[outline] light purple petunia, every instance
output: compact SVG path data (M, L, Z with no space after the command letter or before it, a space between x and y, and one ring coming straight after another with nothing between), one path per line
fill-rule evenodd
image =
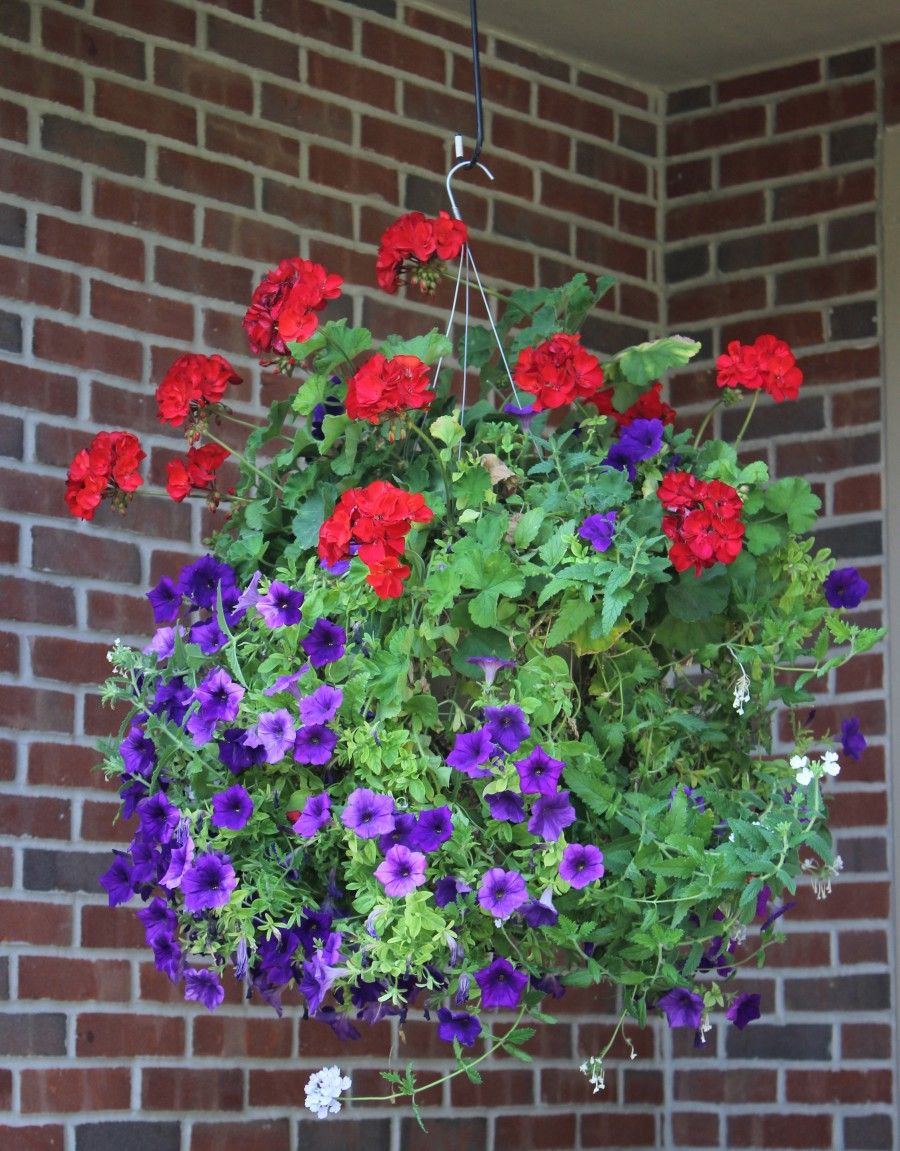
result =
M301 669L296 672L279 677L270 685L263 690L263 694L269 698L283 692L291 694L299 701L301 698L299 690L297 686L297 682L308 669L308 665L305 664Z
M564 761L558 760L548 755L538 744L524 759L515 761L515 766L519 775L522 793L529 794L552 795L557 791L559 777L565 765Z
M173 938L177 930L177 917L174 910L162 899L158 897L154 897L147 906L136 912L136 916L143 924L148 945L152 945L152 940L163 934Z
M664 1011L670 1028L687 1027L694 1029L698 1028L702 1019L704 1010L703 999L697 994L692 992L685 988L673 988L658 1000L657 1006Z
M564 829L575 821L576 813L569 800L569 792L564 790L554 795L541 795L534 804L528 824L528 831L546 842L553 842L557 840Z
M394 802L392 796L375 793L369 789L361 788L353 791L350 795L341 816L343 825L353 831L361 838L367 839L376 838L391 831L394 826Z
M331 819L331 800L327 792L308 796L299 817L293 824L293 830L298 834L306 838L310 838L316 835Z
M499 670L503 668L516 667L516 661L509 659L492 656L469 656L466 662L479 667L483 670L485 678L485 686L490 688L493 684Z
M237 884L237 878L229 856L215 852L207 852L198 856L182 876L181 885L185 909L192 914L204 910L217 908L226 905Z
M485 707L486 728L492 741L508 753L516 752L520 745L529 737L531 729L522 710L517 705L510 704L499 707Z
M594 550L601 553L606 552L611 546L614 534L617 515L616 510L589 516L583 521L578 531L579 537L590 543Z
M211 822L213 826L230 830L239 830L245 826L253 813L254 807L253 801L247 790L238 783L212 797L212 813Z
M223 1002L225 993L217 972L210 969L199 968L190 968L185 972L184 987L184 1000L201 1002L209 1011L213 1011Z
M321 667L341 659L345 655L346 634L343 628L326 618L319 618L301 643L313 667Z
M165 974L173 983L177 983L181 976L182 964L182 952L175 935L161 932L148 942L154 954L154 960L156 968Z
M453 831L453 824L450 809L445 805L437 808L423 810L419 813L414 838L414 845L416 849L426 853L437 850L441 845L452 837Z
M488 967L476 972L475 979L481 991L481 1004L483 1008L513 1008L517 1006L528 983L528 976L516 970L505 958L497 957Z
M488 806L492 818L500 822L517 823L523 822L525 818L524 800L520 793L509 790L505 790L501 792L486 794L483 797Z
M247 733L243 742L250 747L261 747L265 749L267 763L272 764L280 762L293 748L297 733L290 713L285 709L278 709L274 711L260 714L257 725Z
M450 766L472 778L486 778L492 775L492 770L481 767L497 750L485 727L472 732L459 734L455 737L454 746L446 760Z
M343 701L343 694L342 689L324 684L315 690L312 694L301 699L299 705L301 718L304 725L313 725L326 724L334 718Z
M231 722L235 720L245 691L242 686L234 682L223 668L214 668L193 691L193 698L200 703L199 715L202 721Z
M293 746L293 757L296 762L309 765L321 766L328 762L335 748L338 737L336 732L321 723L302 727L297 733Z
M160 662L168 659L174 654L176 635L184 636L184 631L179 623L174 626L162 626L157 629L151 642L142 649L143 654L155 654Z
M531 899L521 912L523 920L532 928L538 928L546 926L553 926L557 923L559 916L552 899L552 888L547 888L539 899Z
M281 581L274 580L270 585L267 592L258 598L255 606L269 629L291 626L300 622L302 615L301 609L304 599L302 591L292 589Z
M517 871L506 871L500 868L491 868L483 877L477 895L479 905L496 919L505 919L526 902L528 897L524 879Z
M425 875L427 862L425 856L419 852L412 851L399 843L389 849L385 858L375 871L374 875L384 887L387 895L393 897L403 897L425 883Z
M605 871L603 854L595 845L569 844L565 847L559 867L559 876L576 889L581 889L603 876Z
M191 836L186 834L181 844L172 850L167 870L159 879L160 885L170 890L180 887L183 874L193 861L194 855L194 844Z

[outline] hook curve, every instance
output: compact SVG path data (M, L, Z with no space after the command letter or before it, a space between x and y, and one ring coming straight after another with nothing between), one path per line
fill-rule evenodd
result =
M484 164L477 160L462 160L452 166L447 175L446 180L446 190L454 218L461 221L462 217L453 195L451 184L453 176L462 169L470 169L473 167L479 167L488 177L491 181L495 180L493 174Z

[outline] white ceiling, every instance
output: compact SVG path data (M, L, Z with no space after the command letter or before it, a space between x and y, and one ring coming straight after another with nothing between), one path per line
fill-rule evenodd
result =
M478 0L478 20L482 31L499 31L620 76L666 89L679 89L709 79L754 70L819 52L840 51L883 39L900 39L900 0ZM432 7L468 17L470 0L430 0Z

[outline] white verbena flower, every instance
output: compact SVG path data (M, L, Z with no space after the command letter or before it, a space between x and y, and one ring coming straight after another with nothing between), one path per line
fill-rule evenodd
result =
M822 768L825 773L832 776L837 776L840 771L840 766L837 753L833 751L826 751L823 756L822 761Z
M814 777L813 773L809 765L808 757L799 755L795 755L790 758L790 765L796 774L796 783L800 786L805 786L809 784Z
M330 1114L337 1114L341 1109L340 1096L351 1088L351 1080L349 1076L342 1076L338 1066L324 1067L312 1075L305 1086L305 1106L316 1114L319 1119L325 1118Z
M587 1060L580 1065L580 1071L588 1077L595 1094L605 1088L605 1082L602 1058L595 1056L590 1056Z
M808 874L817 900L824 900L832 891L832 882L843 869L843 861L840 855L836 855L832 864L825 864L819 865L816 861L809 859L804 860L801 865L802 870Z
M744 704L750 702L750 679L742 669L741 674L735 684L733 706L734 710L740 715L744 715Z

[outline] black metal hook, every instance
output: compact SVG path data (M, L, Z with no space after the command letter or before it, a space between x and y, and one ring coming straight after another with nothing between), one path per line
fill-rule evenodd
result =
M464 165L468 169L475 167L478 163L484 140L484 133L480 62L477 9L477 0L470 0L470 18L472 38L473 71L476 124L475 144L472 156Z

